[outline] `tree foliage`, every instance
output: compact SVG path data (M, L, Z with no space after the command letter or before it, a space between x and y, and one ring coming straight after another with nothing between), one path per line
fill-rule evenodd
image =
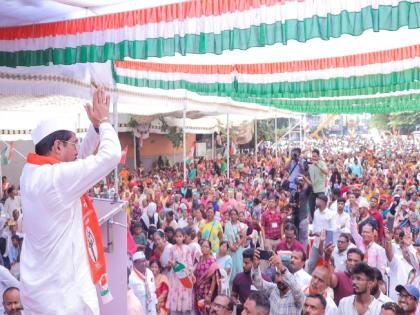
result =
M395 130L403 134L407 134L415 130L416 126L420 124L420 111L416 111L414 112L401 112L386 114L380 113L382 114L376 114L372 115L371 124L374 127L381 130L391 130L389 129Z
M172 126L168 125L163 117L159 117L162 124L161 130L166 133L165 136L169 139L175 149L181 147L183 140L183 134L182 129Z

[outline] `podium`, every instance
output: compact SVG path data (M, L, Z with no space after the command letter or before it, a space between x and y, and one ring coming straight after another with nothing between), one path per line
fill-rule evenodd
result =
M109 289L114 299L109 303L104 305L101 300L98 288L97 291L101 315L112 315L127 314L127 218L126 211L127 203L123 201L115 201L107 199L102 199L92 198L97 214L101 230L105 252Z

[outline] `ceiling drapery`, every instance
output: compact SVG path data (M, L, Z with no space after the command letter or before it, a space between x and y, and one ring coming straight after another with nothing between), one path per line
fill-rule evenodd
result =
M4 28L0 29L0 66L16 67L55 64L65 65L90 62L104 62L110 60L122 60L127 57L135 59L147 59L151 57L173 56L177 53L184 55L209 53L220 54L227 50L239 49L244 50L254 47L261 47L278 43L285 44L292 40L305 42L316 38L326 40L346 35L359 36L367 30L380 31L386 30L395 31L403 27L420 28L420 2L416 0L319 0L315 1L293 0L202 0L178 3L157 7L88 18L43 24Z
M396 49L348 56L291 62L262 64L206 66L194 65L173 65L131 61L115 62L114 78L117 83L143 88L170 90L183 89L203 95L227 96L237 101L255 103L289 110L314 113L331 112L359 113L364 112L388 112L400 110L412 110L419 109L420 73L420 44Z

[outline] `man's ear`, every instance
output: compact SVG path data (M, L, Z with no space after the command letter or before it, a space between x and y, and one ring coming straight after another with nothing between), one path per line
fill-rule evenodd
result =
M57 138L54 142L54 143L51 149L51 153L57 153L61 151L62 149L62 147L63 143L59 140Z

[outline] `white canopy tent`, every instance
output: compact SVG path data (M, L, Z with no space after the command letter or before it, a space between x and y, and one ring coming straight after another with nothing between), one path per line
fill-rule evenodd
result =
M401 1L394 0L322 1L287 0L266 2L252 1L237 2L219 1L185 1L173 0L145 1L111 0L95 1L73 0L17 1L3 0L0 15L0 27L8 27L78 19L70 24L45 25L45 29L25 27L14 37L4 32L0 40L0 51L3 55L3 63L14 68L0 67L0 102L1 120L17 111L36 120L38 116L64 114L68 117L74 117L75 124L83 130L86 122L82 104L91 98L93 84L102 85L113 95L115 112L117 102L120 116L114 115L114 121L122 121L124 114L148 116L162 115L176 117L171 122L180 125L179 117L201 118L196 124L211 123L204 116L224 116L218 120L249 119L264 119L276 117L300 117L300 115L276 107L291 108L302 112L305 108L292 97L276 97L282 89L267 98L265 87L270 84L268 91L285 83L297 86L296 92L303 104L313 102L314 106L331 101L335 108L344 109L340 102L357 111L357 104L376 97L386 97L392 106L403 108L413 108L419 90L417 80L396 82L398 86L379 85L377 91L369 85L383 79L365 80L369 75L390 76L399 71L417 71L419 56L415 53L396 64L392 58L385 58L380 51L413 47L410 51L415 51L419 43L420 29L416 19L419 0ZM212 47L212 40L200 50L201 41L191 41L191 47L181 47L184 43L174 40L174 50L169 52L157 45L157 52L146 50L163 40L168 42L168 47L172 48L171 38L201 35L220 36L224 32L232 32L228 48ZM221 84L237 83L233 93L246 86L262 85L249 97L229 97L232 87L228 85L226 94L201 92L177 87L176 83L183 80L190 85ZM160 71L135 71L117 67L113 62L117 60L130 60L130 56L137 58L137 52L134 47L138 48L140 58L147 59L149 65L157 63ZM283 40L265 41L262 37L278 36L279 29L286 33L280 23L298 23L308 20L305 31L296 27L297 34L290 33ZM138 21L126 20L115 14L164 5L185 2L187 6L167 7L160 11L137 11ZM352 88L341 89L341 81L349 81L360 75L361 89L364 99L351 95ZM184 71L190 65L199 65L203 68L216 64L215 73L189 73ZM306 90L306 82L313 80L329 80L326 90ZM250 64L240 74L235 67L221 74L217 66ZM334 32L324 34L322 28L324 21L337 23ZM147 84L122 84L127 77L131 81L158 81L150 89ZM32 124L22 118L11 128L28 128ZM166 64L175 69L177 65L186 66L179 72L169 73L164 69ZM6 57L11 53L33 55L29 58ZM56 34L50 28L74 27L71 32L61 30ZM90 57L84 60L85 48L92 44ZM74 61L61 54L63 48L70 55L75 51ZM306 72L304 61L316 65ZM105 24L99 17L105 14L111 14ZM271 25L278 25L271 33L264 30ZM95 27L84 29L82 25L91 23ZM237 30L250 37L235 36ZM332 97L318 97L329 92L331 88ZM120 82L115 79L116 74L124 75ZM123 47L117 46L126 41L131 46ZM107 51L107 45L120 48ZM289 70L281 70L287 61ZM14 67L28 62L28 67ZM282 102L292 104L287 107L282 107ZM319 60L330 57L333 62ZM1 125L10 128L10 121ZM405 96L404 100L398 100L399 95ZM160 56L159 47L165 52ZM146 39L146 47L140 45ZM188 125L184 118L182 126ZM225 43L215 41L214 45ZM406 99L410 106L403 104Z

